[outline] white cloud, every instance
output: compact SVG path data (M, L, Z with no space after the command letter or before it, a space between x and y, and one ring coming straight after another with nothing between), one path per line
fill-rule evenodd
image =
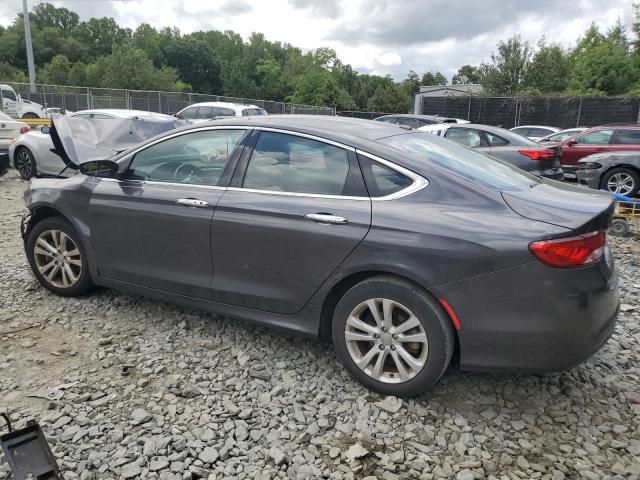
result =
M253 32L262 32L268 40L288 42L305 50L321 47L333 47L343 62L348 63L360 71L391 75L398 80L404 78L410 69L420 73L436 69L451 77L459 66L488 60L497 42L517 33L534 45L543 34L549 42L557 42L568 47L575 43L580 34L594 21L604 29L620 18L626 24L633 22L633 9L630 0L535 0L462 0L455 2L447 0L161 0L100 1L96 0L53 0L55 6L63 6L78 12L83 19L93 16L113 16L123 26L135 28L144 21L156 27L176 27L185 33L201 30L234 30L246 38ZM0 15L17 11L21 6L20 0L0 0ZM14 20L15 14L0 18L0 24L7 25Z

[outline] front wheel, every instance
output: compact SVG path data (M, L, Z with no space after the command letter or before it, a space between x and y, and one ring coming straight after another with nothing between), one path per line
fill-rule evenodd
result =
M610 192L627 196L634 197L640 189L640 176L637 171L629 168L621 167L609 170L603 177L601 183L601 188L606 189Z
M73 227L64 219L60 217L50 217L44 219L35 225L30 232L26 244L26 253L34 275L45 288L61 296L79 296L90 290L93 286L87 262L85 251Z
M27 112L21 117L24 119L35 119L40 118L38 115L32 112Z
M351 288L340 300L335 311L332 327L333 342L340 360L351 375L368 388L382 394L403 397L415 396L431 388L441 378L451 361L455 344L455 335L450 320L439 304L420 288L408 282L389 276L379 276L364 281Z
M16 169L20 175L23 179L28 180L35 176L37 172L36 162L34 157L32 153L28 148L24 147L19 147L14 154L14 165Z

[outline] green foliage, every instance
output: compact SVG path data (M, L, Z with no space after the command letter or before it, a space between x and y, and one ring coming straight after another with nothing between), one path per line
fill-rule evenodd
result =
M429 72L425 73L422 77L421 85L429 86L432 85L443 85L447 84L447 78L440 72Z
M400 86L394 85L386 85L378 87L373 95L370 99L367 106L369 111L388 113L408 113L411 107L411 98Z
M458 69L458 72L453 76L452 80L452 84L475 84L480 83L480 77L479 68L475 66L469 65L464 65Z
M480 76L481 82L484 87L489 93L499 95L512 95L524 88L524 79L531 57L531 50L528 42L523 42L518 34L505 41L498 42L497 51L491 54L491 64L481 64L480 69Z
M287 43L269 41L261 33L254 33L247 39L232 31L203 31L185 34L172 27L158 29L143 23L133 31L119 26L113 18L93 18L83 22L74 11L45 3L35 4L30 15L35 59L39 82L96 87L144 89L221 94L229 96L330 106L342 110L358 109L385 112L408 112L411 108L411 99L421 85L447 84L446 75L437 71L421 72L409 71L405 79L396 84L390 76L362 74L340 61L332 48L321 48L305 52ZM633 24L630 36L620 20L603 33L594 25L585 31L572 51L542 40L533 49L517 35L498 44L488 63L461 66L451 80L453 84L482 83L487 93L502 95L577 95L586 96L617 95L640 96L640 20ZM11 26L0 28L0 81L26 81L26 58L23 17L18 15ZM640 6L635 4L636 19L640 19Z

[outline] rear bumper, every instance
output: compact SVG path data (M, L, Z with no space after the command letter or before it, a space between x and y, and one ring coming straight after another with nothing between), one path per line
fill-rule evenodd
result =
M460 365L462 369L491 371L546 372L565 370L583 362L597 352L612 334L618 316L619 302L617 290L617 273L603 259L598 265L580 269L564 270L550 268L536 261L528 264L438 288L436 294L450 303L460 319L462 326L458 333L460 345Z
M545 170L535 170L530 172L530 173L546 178L559 181L563 181L564 177L563 169L547 169Z

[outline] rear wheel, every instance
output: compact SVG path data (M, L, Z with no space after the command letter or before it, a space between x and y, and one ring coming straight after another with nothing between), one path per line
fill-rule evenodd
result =
M36 164L35 159L32 153L28 148L24 147L19 147L14 154L14 165L16 169L20 175L23 179L28 180L35 176L37 172Z
M50 217L42 220L33 227L29 234L26 245L26 253L33 272L36 277L44 287L61 296L76 296L81 295L91 289L93 285L88 267L85 251L75 231L67 221L60 217Z
M637 171L629 168L621 167L609 170L603 177L601 181L601 188L606 189L610 192L627 196L635 196L640 189L640 176Z
M343 296L336 307L332 328L334 346L343 365L358 381L370 389L383 394L405 397L418 395L432 387L441 377L450 363L455 345L455 336L450 321L438 303L420 288L408 282L389 276L380 276L363 281L352 288Z
M24 119L35 119L40 118L38 115L32 112L27 112L21 117Z

